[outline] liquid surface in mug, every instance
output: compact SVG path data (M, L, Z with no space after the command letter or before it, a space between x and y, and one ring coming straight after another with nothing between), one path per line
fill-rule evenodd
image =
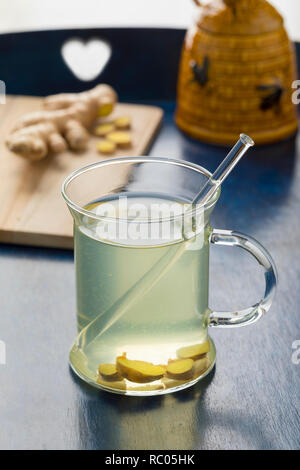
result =
M90 375L97 373L99 364L116 364L116 357L125 357L123 370L121 365L117 369L123 371L122 382L129 370L130 387L138 389L145 382L151 382L151 386L161 386L166 377L151 381L151 372L142 373L143 364L133 364L139 371L132 377L126 359L166 366L168 361L180 358L178 351L185 347L202 345L207 341L208 301L208 275L210 227L201 216L197 218L196 235L191 239L184 239L182 217L177 217L184 212L184 204L156 197L136 195L120 205L119 198L90 204L84 207L94 214L107 217L101 221L88 216L81 216L74 229L77 290L78 327L82 332L81 345ZM150 280L150 288L145 290L143 281L154 266L161 265L161 259L167 259L171 255L172 262L167 264L159 275ZM184 375L183 371L177 378L183 380L194 380L196 372ZM197 355L193 359L204 359L204 354ZM114 381L109 381L108 387L114 388ZM169 213L175 215L170 223ZM150 213L152 222L146 220ZM106 374L102 382L106 384Z

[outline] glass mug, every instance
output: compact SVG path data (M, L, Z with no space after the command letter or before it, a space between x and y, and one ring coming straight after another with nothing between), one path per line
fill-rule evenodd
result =
M205 205L193 207L190 203L211 174L202 167L185 161L145 157L123 157L104 161L90 165L72 173L63 184L62 193L74 219L74 248L76 272L78 336L70 352L70 365L77 375L90 384L107 391L128 395L153 395L173 392L189 387L208 374L215 364L216 354L214 343L208 335L208 327L236 327L253 323L269 310L276 289L276 269L269 253L254 239L238 232L212 229L208 220L220 194L219 189ZM213 312L208 305L209 279L209 247L211 243L242 248L252 254L264 270L266 287L264 297L256 304L244 310L231 312Z

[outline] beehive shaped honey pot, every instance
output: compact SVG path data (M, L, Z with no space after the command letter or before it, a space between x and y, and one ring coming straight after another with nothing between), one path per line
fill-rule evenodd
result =
M187 31L182 52L178 80L177 97L176 122L180 129L190 136L206 142L223 145L230 145L234 143L241 132L248 133L258 145L275 142L288 137L295 133L298 126L297 109L292 100L292 83L296 78L296 60L293 46L289 39L281 16L273 6L265 0L211 0L204 5L198 0L194 0L199 5L197 22Z

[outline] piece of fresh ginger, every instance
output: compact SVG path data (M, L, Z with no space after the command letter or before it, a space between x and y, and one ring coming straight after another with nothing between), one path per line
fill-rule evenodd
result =
M109 133L115 130L115 125L112 123L103 123L105 124L101 124L95 127L94 132L95 135L99 137L104 137Z
M126 381L123 379L114 381L108 380L103 379L100 375L97 379L97 383L100 385L113 389L124 390L126 390L127 386L126 385Z
M126 354L121 355L123 356L118 356L116 360L116 365L117 369L121 376L133 382L140 383L145 383L154 381L160 379L165 374L166 367L161 365L155 365L151 363L143 361L127 359Z
M190 379L193 375L194 371L193 369L194 365L194 361L191 359L177 359L179 360L170 361L167 366L166 373L167 377L178 380L185 380Z
M194 377L196 378L203 374L209 367L210 366L210 362L206 355L203 357L194 361Z
M105 116L112 111L117 98L116 92L109 85L101 84L92 89L81 93L60 94L47 97L44 101L44 110L27 114L19 120L6 140L7 147L13 152L27 159L34 161L41 160L50 153L60 153L66 150L68 147L73 150L81 150L85 149L89 138L88 130L99 115Z
M115 143L118 147L125 148L130 147L132 143L132 139L130 133L125 131L113 131L109 133L106 136L107 139L110 140Z
M187 382L188 379L178 380L180 379L169 378L168 376L164 376L161 380L164 389L168 389L170 388L177 387Z
M128 129L131 127L131 118L128 116L120 116L114 120L114 124L116 128L121 130Z
M111 381L120 380L121 380L121 377L115 365L116 364L111 364L106 363L102 364L99 364L98 368L98 372L103 379Z
M198 359L205 354L210 351L210 343L208 339L206 342L189 346L180 348L177 352L177 356L182 359L187 359L187 358L195 360Z
M98 142L96 147L99 153L106 154L112 154L116 149L116 144L113 142L106 139Z

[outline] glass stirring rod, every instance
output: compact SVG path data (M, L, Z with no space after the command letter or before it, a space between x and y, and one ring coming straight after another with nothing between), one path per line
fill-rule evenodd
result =
M211 176L208 180L204 185L200 191L195 197L192 203L194 205L199 204L204 205L212 196L218 188L240 160L250 147L254 145L254 141L248 136L244 134L240 134L240 138Z

